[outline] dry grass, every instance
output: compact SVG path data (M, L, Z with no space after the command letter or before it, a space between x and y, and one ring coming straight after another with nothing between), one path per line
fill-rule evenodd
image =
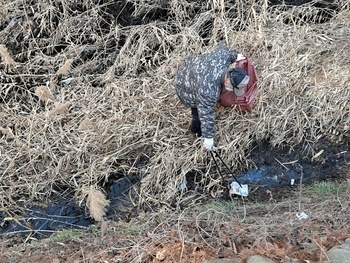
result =
M160 1L133 1L136 6L133 15L143 17L143 25L123 26L114 22L105 8L109 5L116 8L111 1L99 6L92 1L82 1L80 8L76 3L50 1L37 1L30 11L26 1L1 1L0 22L1 26L0 66L1 72L0 153L1 204L11 210L9 197L16 199L25 197L28 202L47 199L57 186L69 188L79 202L85 201L84 189L94 188L107 181L112 173L135 174L142 175L138 202L143 205L163 205L167 207L181 204L183 197L178 186L188 172L195 171L205 177L208 190L220 188L220 181L205 174L207 158L199 142L188 132L190 112L180 104L173 86L173 80L178 64L189 54L210 51L218 42L223 42L232 48L251 57L255 61L260 79L255 108L252 113L242 114L234 110L219 108L217 112L217 128L216 144L222 152L225 161L235 160L229 163L235 171L253 166L248 155L253 143L268 139L276 146L283 144L292 146L301 142L313 143L326 136L348 143L350 118L349 55L350 20L349 3L344 0L336 1L340 9L337 13L328 10L334 16L331 20L320 24L317 16L311 18L320 10L311 4L295 7L277 6L269 7L266 1L211 1L206 5L183 1L172 1L167 7ZM170 18L166 21L148 21L146 13L159 7L167 8Z

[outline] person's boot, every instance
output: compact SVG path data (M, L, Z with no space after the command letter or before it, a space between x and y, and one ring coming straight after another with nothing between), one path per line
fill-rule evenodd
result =
M192 119L191 126L190 128L192 133L194 133L197 137L201 137L202 136L201 127L201 123L199 119Z

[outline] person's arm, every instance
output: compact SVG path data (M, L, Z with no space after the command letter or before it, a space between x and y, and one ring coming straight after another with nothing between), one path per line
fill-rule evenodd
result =
M206 87L199 97L198 110L199 118L201 122L202 137L204 138L204 142L203 146L208 150L212 150L213 146L216 129L215 124L215 115L216 105L218 98L219 92L216 87Z
M237 52L233 50L230 50L225 44L221 43L219 43L215 48L213 52L217 54L219 54L221 53L226 60L227 66L233 63L237 60L237 56L238 56Z

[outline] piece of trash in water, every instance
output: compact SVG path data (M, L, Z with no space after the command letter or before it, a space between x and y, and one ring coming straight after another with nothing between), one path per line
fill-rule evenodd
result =
M186 187L186 181L182 182L181 181L179 188L180 186L180 190L184 190Z
M293 186L295 182L295 179L291 179L291 186Z
M299 220L306 219L308 219L309 216L305 213L303 212L299 212L301 213L297 213L296 215Z
M236 194L237 195L244 196L244 197L248 196L248 185L242 185L240 186L237 182L233 182L229 185L231 186L230 193L230 195Z

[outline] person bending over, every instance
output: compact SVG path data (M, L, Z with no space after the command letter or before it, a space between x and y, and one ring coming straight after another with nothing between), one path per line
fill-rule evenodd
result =
M230 69L230 65L239 59L244 56L231 50L225 44L220 44L211 52L198 55L192 55L186 58L180 65L175 77L175 87L177 94L181 101L186 107L191 108L192 117L191 126L191 131L198 137L204 138L203 143L204 148L210 151L214 149L214 139L216 130L215 125L215 109L221 93L222 89L231 90L239 97L244 95L244 89L247 85L250 78L247 72L241 68L236 68Z

